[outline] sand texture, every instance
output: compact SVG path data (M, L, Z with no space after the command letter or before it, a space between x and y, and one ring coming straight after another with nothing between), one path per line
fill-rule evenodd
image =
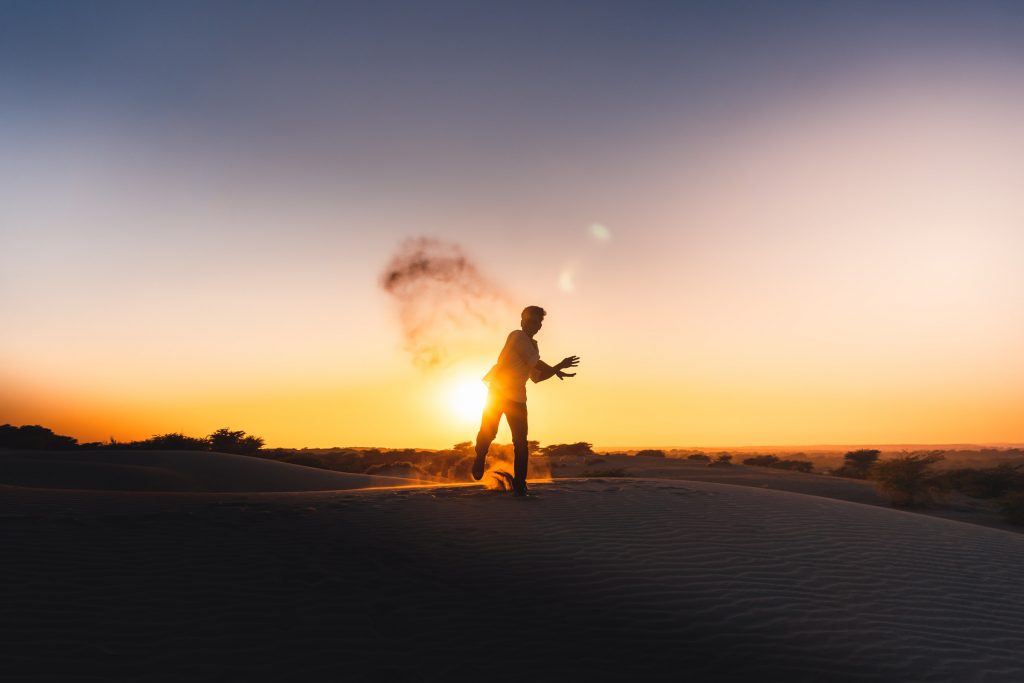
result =
M427 680L569 681L584 680L781 681L1024 681L1024 535L871 506L793 493L703 482L571 479L534 487L540 496L524 500L474 486L280 494L112 493L5 488L0 494L0 520L6 553L2 567L5 680L253 680L324 681Z

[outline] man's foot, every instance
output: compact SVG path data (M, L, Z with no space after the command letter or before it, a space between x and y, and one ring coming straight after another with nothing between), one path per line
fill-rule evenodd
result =
M472 467L472 475L475 480L479 481L483 477L485 466L485 456L477 456Z

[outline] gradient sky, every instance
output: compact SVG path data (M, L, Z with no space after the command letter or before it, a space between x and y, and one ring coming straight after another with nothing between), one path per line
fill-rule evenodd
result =
M517 319L514 311L458 349L452 366L425 373L409 363L393 303L379 285L380 273L406 237L428 236L458 244L517 305L542 304L550 313L538 340L545 360L581 355L578 378L530 386L531 437L544 443L586 440L601 446L868 443L1024 442L1024 6L1016 2L366 2L0 2L0 423L41 423L84 440L127 439L174 431L202 435L224 425L262 435L271 446L363 445L441 447L473 438L476 418L452 403L487 370Z

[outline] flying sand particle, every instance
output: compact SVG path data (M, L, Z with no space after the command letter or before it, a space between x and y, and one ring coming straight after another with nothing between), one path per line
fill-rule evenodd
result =
M509 299L500 288L484 276L458 245L430 238L421 237L405 240L382 274L380 284L395 300L406 348L411 353L413 364L422 369L435 369L455 361L467 338L490 329L503 317L507 317L510 306Z

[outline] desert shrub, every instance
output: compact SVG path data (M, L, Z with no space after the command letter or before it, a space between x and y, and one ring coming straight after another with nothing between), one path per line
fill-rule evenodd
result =
M933 476L929 470L932 465L942 460L944 456L933 454L912 454L876 463L870 468L869 475L880 492L889 497L892 504L897 507L926 506L934 503L941 497L945 490L943 481Z
M69 436L58 435L48 428L37 425L25 425L18 427L9 424L0 425L0 447L9 448L39 450L60 450L77 448L77 439Z
M761 455L747 458L742 461L744 465L758 466L763 467L772 467L777 465L780 460L777 456L771 455Z
M585 442L578 442L570 444L553 444L540 449L541 453L549 457L571 456L572 457L586 457L596 455L592 449L592 444Z
M474 443L469 441L461 442L454 445L451 450L455 453L460 455L473 456L475 455Z
M180 433L170 433L161 435L154 435L149 439L141 441L136 441L131 444L133 448L160 450L178 450L201 451L209 450L210 444L208 440L200 438L190 437Z
M585 470L579 474L580 477L593 478L605 478L624 477L628 476L627 470L623 468L610 468L612 469L596 470Z
M638 457L648 457L665 458L666 456L665 451L658 449L644 449L637 452L636 455Z
M782 459L772 455L761 455L744 459L743 464L747 465L773 468L791 471L810 472L813 470L813 463L809 461L805 461L792 459Z
M793 459L782 459L776 467L787 470L808 473L812 472L814 467L813 462Z
M1021 470L1024 465L1013 465L1004 463L992 468L962 468L947 471L935 477L944 482L946 486L975 498L997 498L1014 491L1024 490L1024 474Z
M688 455L686 459L691 461L710 462L711 460L710 456L703 453L695 453Z
M997 508L1006 519L1015 525L1024 525L1024 491L1017 490L1008 494L996 502Z
M881 451L875 449L861 449L848 452L844 455L844 464L839 468L832 471L833 475L849 478L864 479L868 478L871 468L878 460Z
M709 466L719 466L717 467L732 466L732 456L727 453L719 453L714 460L708 463Z
M590 458L585 461L585 466L592 466L597 464L601 464L606 462L606 460L602 458L594 457L596 458Z
M248 435L243 431L232 431L226 428L221 428L207 437L212 451L225 453L240 454L250 454L256 452L262 447L264 442L262 438Z

